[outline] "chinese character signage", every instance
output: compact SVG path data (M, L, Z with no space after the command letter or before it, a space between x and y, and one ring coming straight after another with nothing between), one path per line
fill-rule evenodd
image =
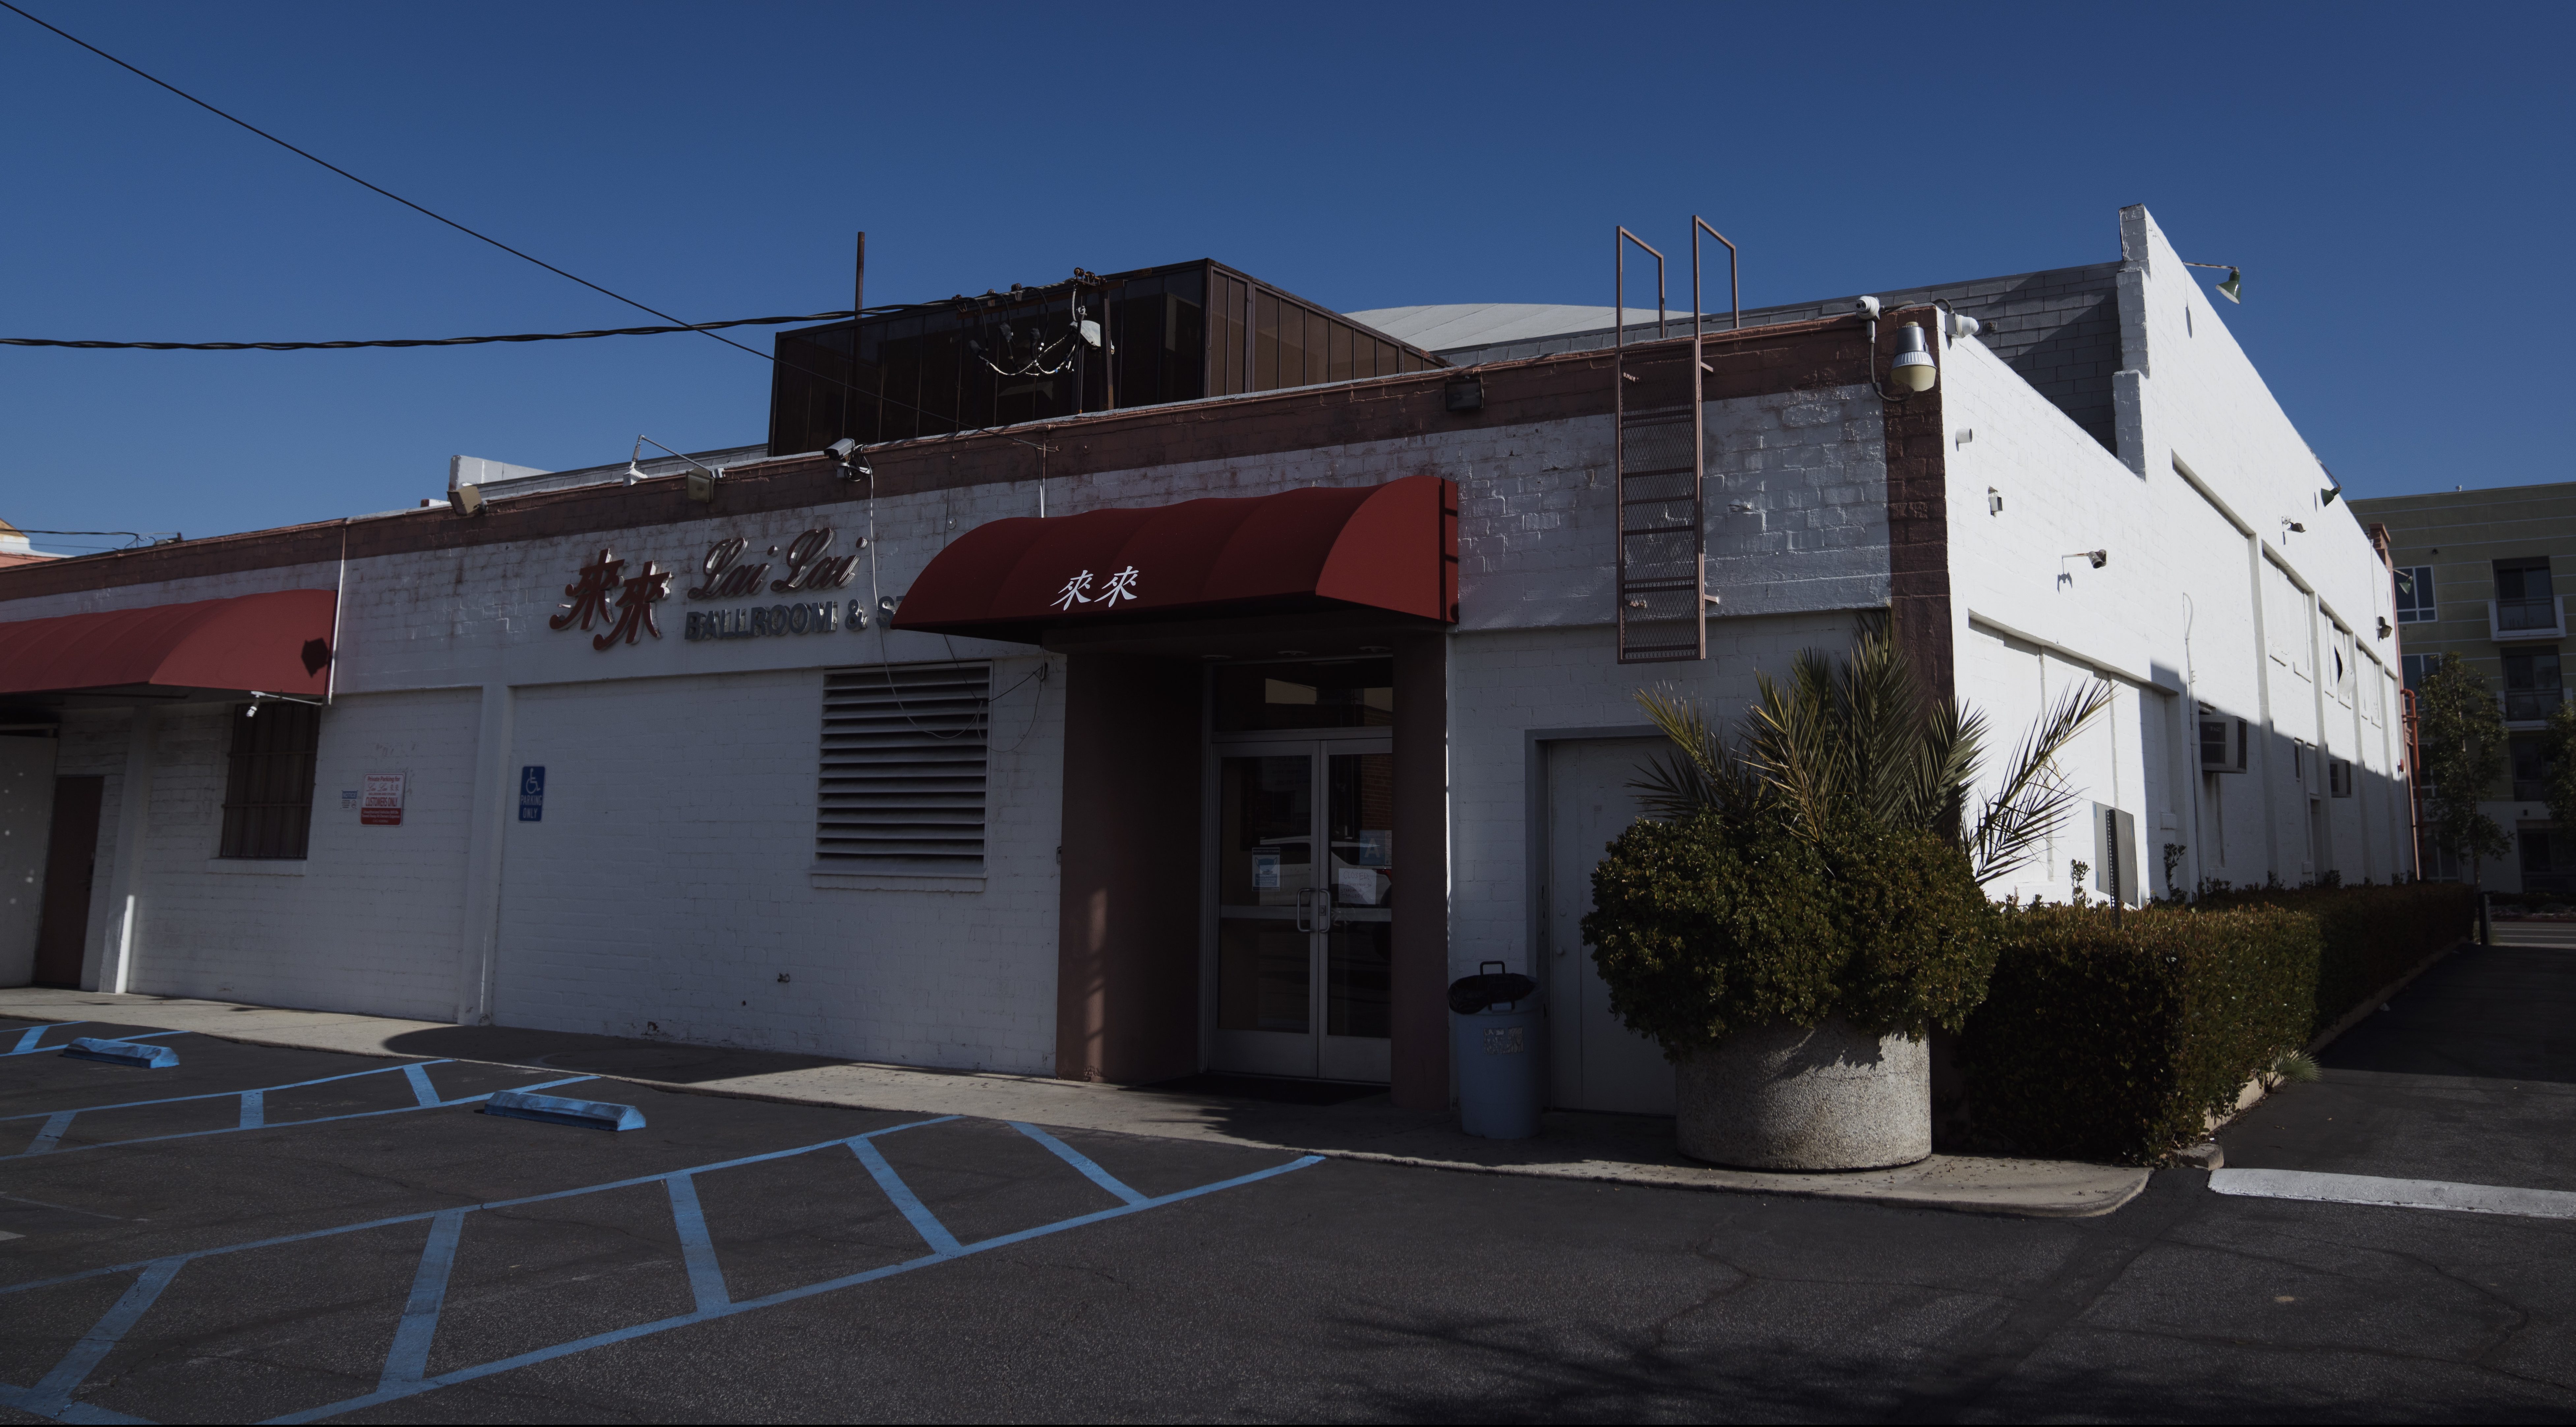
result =
M831 554L836 535L831 528L809 528L784 546L767 546L768 560L749 560L750 541L738 536L712 542L699 564L702 582L685 590L687 600L704 601L796 594L810 597L789 603L688 612L682 634L689 641L828 632L865 628L864 613L856 600L849 601L846 622L840 599L813 600L810 596L842 589L854 579L859 554ZM642 636L664 637L653 606L670 597L673 575L647 559L638 572L628 572L629 562L603 547L564 588L565 604L548 622L552 630L601 631L591 638L595 651L638 642ZM783 573L773 580L771 572L783 565Z

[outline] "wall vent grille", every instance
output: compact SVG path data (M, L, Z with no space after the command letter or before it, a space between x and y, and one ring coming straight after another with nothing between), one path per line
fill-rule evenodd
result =
M979 875L984 867L987 778L987 714L990 690L989 664L888 665L825 673L816 858L825 865L857 870L938 875Z

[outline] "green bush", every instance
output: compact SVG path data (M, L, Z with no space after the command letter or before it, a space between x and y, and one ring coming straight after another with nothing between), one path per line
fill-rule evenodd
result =
M1594 909L1582 925L1618 1015L1673 1054L1719 1043L1735 1031L1779 1020L1811 1027L1838 1013L1865 1031L1921 1036L1934 1025L1956 1030L1980 997L1992 966L1995 911L1975 884L1964 856L1940 837L1852 818L1810 841L1777 816L1732 817L1710 810L1676 822L1639 821L1615 839L1593 877Z
M2422 882L2387 886L2222 891L2201 898L2202 909L2267 905L2312 914L2319 922L2324 949L2308 1040L2438 951L2474 934L2477 912L2477 890L2461 883Z
M2207 1115L2229 1113L2246 1081L2307 1040L2314 1011L2322 950L2317 917L2263 905L2213 911L2157 907L2116 916L2108 909L2049 906L2005 913L1998 955L1985 1002L1969 1017L1957 1051L1976 1125L2027 1154L2139 1163L2151 1162L2203 1135Z

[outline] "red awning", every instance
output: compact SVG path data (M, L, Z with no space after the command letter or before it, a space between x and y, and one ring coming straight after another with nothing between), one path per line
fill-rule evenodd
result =
M1298 489L1264 497L1200 499L1167 506L1103 510L1054 519L1018 518L989 522L958 537L931 561L903 598L892 627L1033 643L1048 629L1156 619L1199 618L1366 608L1454 623L1457 617L1457 486L1436 476L1413 476L1375 487Z
M266 692L318 696L326 692L336 596L331 589L302 589L186 603L0 623L0 694L116 689L140 686Z

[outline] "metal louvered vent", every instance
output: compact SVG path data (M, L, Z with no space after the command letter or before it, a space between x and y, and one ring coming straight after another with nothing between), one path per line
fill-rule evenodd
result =
M895 665L827 672L824 698L817 859L856 870L958 875L983 872L987 777L986 716L990 687L988 664Z

